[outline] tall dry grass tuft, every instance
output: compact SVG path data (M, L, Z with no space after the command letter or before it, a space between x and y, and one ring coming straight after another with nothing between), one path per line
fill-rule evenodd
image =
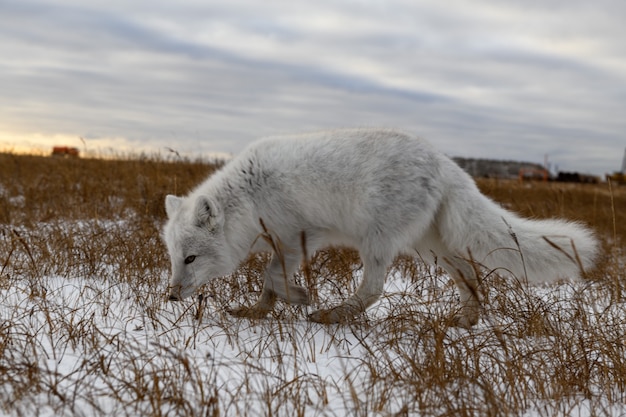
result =
M8 154L0 154L0 222L4 224L15 224L30 225L55 219L100 219L125 218L130 213L151 219L160 219L164 217L163 201L167 193L183 194L215 170L215 166L199 161L170 161L148 157L141 157L137 159L69 159L39 156L28 156Z
M414 258L399 258L392 267L383 300L350 325L325 326L305 321L306 308L281 304L267 320L239 320L224 313L227 304L251 304L259 295L267 255L254 255L232 276L208 284L197 299L177 304L165 302L169 262L159 235L165 216L163 205L166 193L184 194L215 169L215 165L175 158L140 157L117 160L68 159L0 154L0 412L12 415L222 416L226 415L367 416L514 416L623 415L626 411L626 317L625 283L626 188L613 186L478 181L482 190L504 205L528 217L562 217L587 223L601 236L605 256L584 282L537 288L487 273L479 290L483 303L482 321L470 331L452 327L459 300L454 285L441 269L427 266ZM333 249L317 253L295 279L310 288L317 308L336 304L354 290L363 267L355 251Z

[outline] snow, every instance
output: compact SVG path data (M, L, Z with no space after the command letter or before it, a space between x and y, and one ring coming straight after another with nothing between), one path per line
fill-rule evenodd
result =
M61 274L49 273L36 277L6 273L0 288L0 358L2 411L10 415L51 416L139 415L259 415L346 416L438 415L449 409L443 402L439 409L431 404L439 396L470 405L482 399L503 407L493 415L506 415L507 406L523 417L562 416L626 415L624 381L614 384L623 390L601 391L602 376L588 376L598 381L598 390L576 396L548 398L521 392L543 393L536 375L528 375L527 386L511 387L504 368L512 362L529 363L561 364L553 348L561 343L552 336L529 334L531 320L521 323L506 317L484 317L474 330L451 328L440 331L438 323L455 308L456 294L447 277L434 269L424 269L425 280L417 285L400 268L392 271L386 285L386 296L368 312L367 317L350 325L323 325L307 322L305 308L284 306L278 316L259 321L234 318L225 313L219 286L204 293L215 295L178 304L165 301L166 270L153 280L133 280L118 276L120 269L106 262L96 268L77 268ZM587 304L591 284L568 284L529 290L529 304L516 300L522 314L532 317L532 308L541 308L560 317L545 324L573 334L588 331L577 327L573 306L585 305L590 327L603 326L623 353L626 303L600 297ZM447 382L433 381L430 388L416 394L412 380L435 360L449 373ZM620 357L605 353L606 347L585 342L579 353L605 369L623 369L623 363L607 363ZM504 294L488 294L492 305L510 302ZM456 366L474 373L471 382L454 372ZM119 223L99 225L105 229L127 227ZM72 226L78 229L88 229L94 225L88 222ZM614 374L605 379L626 379L626 375ZM571 322L559 322L559 318L571 317ZM437 392L442 383L449 392ZM546 376L558 370L545 369ZM472 392L477 398L464 398ZM469 391L465 384L476 384ZM449 398L456 391L460 398Z

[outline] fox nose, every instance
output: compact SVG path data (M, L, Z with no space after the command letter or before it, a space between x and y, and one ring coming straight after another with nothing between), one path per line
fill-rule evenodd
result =
M179 301L183 299L180 295L181 290L180 286L174 286L169 289L169 295L168 300L171 301Z

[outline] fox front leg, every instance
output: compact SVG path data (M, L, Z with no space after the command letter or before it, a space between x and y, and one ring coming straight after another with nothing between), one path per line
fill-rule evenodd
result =
M315 311L309 315L309 319L315 322L327 324L336 323L343 323L351 321L356 316L362 314L365 310L379 299L383 291L384 284L387 267L387 263L374 259L369 260L364 260L364 269L363 280L355 293L341 304L335 307L328 309L323 309Z
M238 317L253 318L257 319L265 317L268 313L272 311L278 298L292 304L309 305L309 299L307 290L293 283L290 279L294 272L299 260L297 256L285 256L280 259L277 255L273 255L270 264L264 274L264 282L260 298L252 307L242 306L229 309L228 312L233 315Z

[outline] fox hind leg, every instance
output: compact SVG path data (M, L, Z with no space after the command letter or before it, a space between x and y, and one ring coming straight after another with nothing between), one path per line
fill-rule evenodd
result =
M479 319L481 306L478 291L478 280L475 270L469 262L461 258L445 257L441 261L441 265L450 275L453 279L459 291L460 297L460 308L455 317L455 323L458 327L469 328L478 323Z
M444 268L453 279L460 295L460 307L454 318L454 322L457 327L469 328L478 323L480 314L481 306L478 291L478 285L479 283L476 270L470 262L464 258L459 256L449 249L444 243L436 231L430 230L421 241L416 243L415 249L427 262L437 264Z

